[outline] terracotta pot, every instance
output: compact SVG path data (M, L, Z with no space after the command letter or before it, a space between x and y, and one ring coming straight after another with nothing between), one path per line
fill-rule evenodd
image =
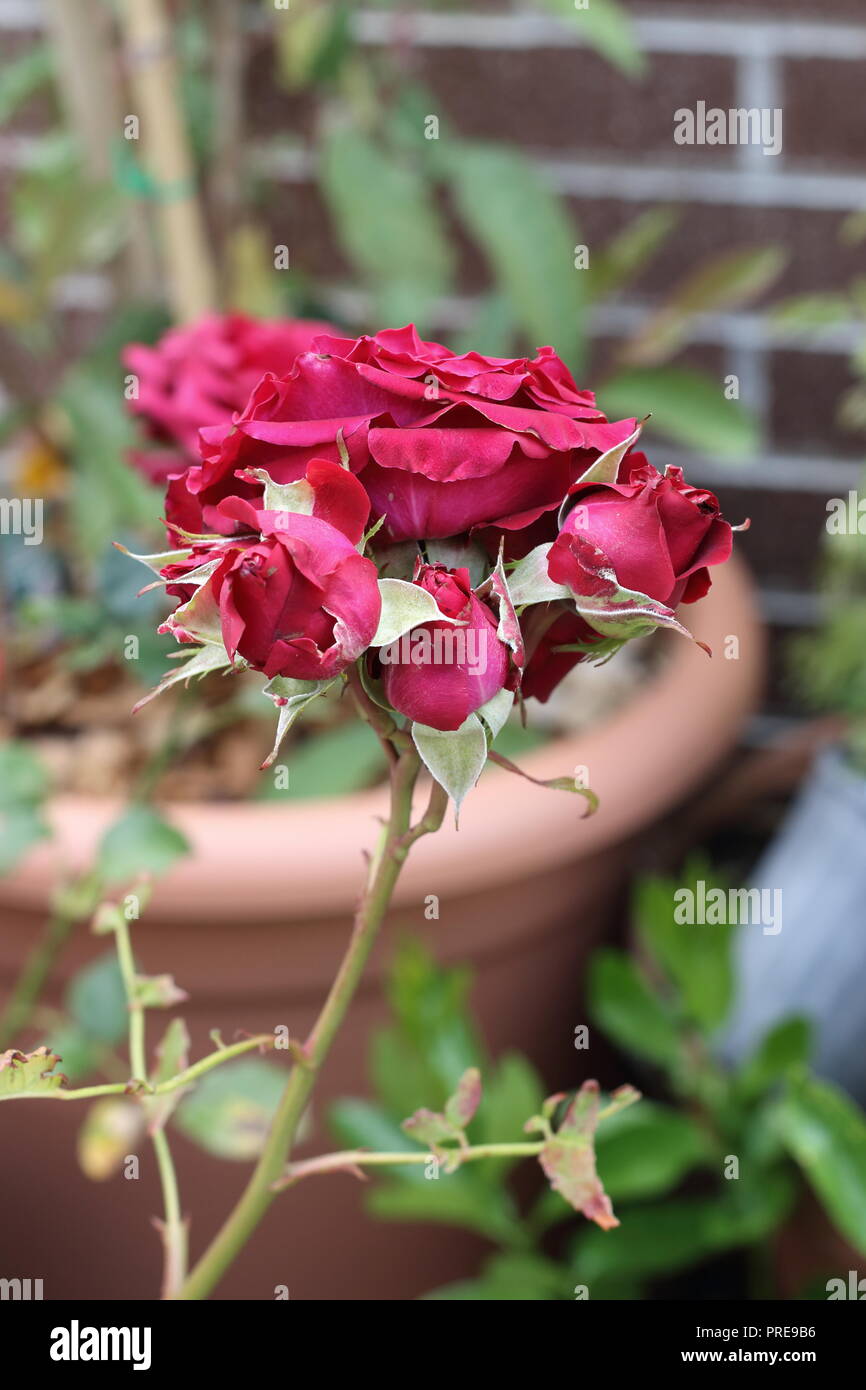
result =
M585 766L602 808L586 821L577 802L491 767L464 805L459 832L451 825L415 846L397 890L388 926L317 1093L315 1131L307 1148L333 1145L320 1121L324 1105L337 1095L364 1094L367 1040L385 1015L380 977L395 930L422 932L443 962L469 961L475 973L473 1003L490 1049L517 1048L529 1054L553 1084L571 1084L580 1073L573 1041L586 956L604 934L630 862L632 838L685 795L734 743L758 695L763 667L763 635L744 568L735 562L720 571L707 598L688 612L689 626L717 652L714 661L683 638L667 638L667 660L648 684L604 725L551 743L522 760L526 771L542 779ZM184 1011L197 1047L205 1049L209 1029L267 1031L282 1023L303 1037L327 988L342 950L362 871L361 855L374 838L385 795L377 790L333 800L291 805L174 804L169 815L190 839L194 852L162 882L136 934L136 951L145 970L171 971L192 996ZM141 1181L90 1185L74 1171L73 1135L81 1116L77 1106L35 1102L0 1109L0 1169L15 1177L16 1201L0 1236L1 1274L44 1278L46 1297L151 1298L158 1283L158 1252L146 1220L159 1207L148 1158ZM292 1297L333 1299L408 1298L471 1269L479 1244L458 1233L430 1227L385 1226L366 1219L355 1181L338 1176L307 1185L281 1199L219 1290L221 1297L269 1298L276 1284L288 1284ZM117 808L102 801L60 797L51 809L55 838L35 848L15 876L0 883L0 986L7 989L43 920L47 894L60 866L83 867ZM207 1159L177 1140L182 1194L193 1216L192 1250L204 1245L245 1178L241 1166ZM80 931L59 963L54 991L105 944ZM423 900L432 893L440 898L439 921L425 921ZM739 640L739 659L725 659L726 638ZM81 1261L82 1231L86 1231L87 1261Z

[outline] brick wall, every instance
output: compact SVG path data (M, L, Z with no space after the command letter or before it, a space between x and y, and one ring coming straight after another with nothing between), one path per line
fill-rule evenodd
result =
M677 276L705 255L740 243L778 241L791 257L779 290L794 294L842 286L862 270L863 250L840 248L836 231L845 212L866 207L863 86L866 66L866 0L700 0L626 0L649 61L645 79L633 84L581 44L579 32L541 12L487 0L456 0L453 8L418 9L411 19L413 63L446 114L465 135L511 140L526 148L573 208L584 242L601 243L642 209L673 201L682 206L682 218L666 247L627 297L599 307L592 328L600 344L633 327ZM763 438L758 457L736 466L711 457L689 459L690 476L720 489L729 516L751 515L754 526L741 542L759 574L767 617L778 634L815 617L811 586L827 496L840 495L860 481L861 445L835 423L835 404L850 378L845 354L858 335L852 323L815 336L777 338L760 307L706 316L695 323L689 352L720 375L737 372L743 395L761 416ZM293 256L341 290L350 289L348 271L329 239L327 221L310 177L313 152L303 102L277 89L268 45L257 45L248 72L248 109L258 165L270 178L266 214L276 241L291 244ZM702 100L712 106L783 107L784 151L774 159L748 147L677 147L672 139L674 110ZM461 269L461 296L442 305L438 316L443 333L466 318L483 271L469 253ZM0 0L0 29L15 49L31 37L37 0ZM79 315L104 309L104 286L79 276L63 287L66 301ZM354 20L362 41L375 46L387 41L392 18L386 9L359 7ZM26 122L0 143L0 167L27 160L27 134L39 128L39 110L31 110ZM784 709L784 695L778 688L770 699L770 713Z

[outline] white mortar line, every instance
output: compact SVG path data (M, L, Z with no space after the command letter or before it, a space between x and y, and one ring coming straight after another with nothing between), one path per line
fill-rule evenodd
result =
M760 50L797 58L827 57L842 60L866 59L866 26L853 24L757 19L744 16L727 19L649 14L632 18L638 45L647 53L725 56L750 55ZM579 15L572 22L530 11L491 15L455 12L445 13L420 11L410 17L412 42L417 46L515 50L589 46L580 27ZM353 18L354 31L363 43L382 44L389 42L394 32L394 17L380 10L359 10ZM271 22L257 17L257 26Z
M553 190L569 196L643 202L667 201L846 212L866 206L866 179L861 175L815 173L787 168L769 178L764 167L773 161L762 155L762 166L756 171L733 167L714 169L705 164L674 165L653 163L649 153L639 164L598 159L565 159L535 151L535 155Z
M690 477L711 488L733 488L774 492L798 492L815 495L826 500L836 496L846 497L850 489L857 490L863 480L864 470L862 461L807 454L763 453L757 458L745 460L707 456L665 444L654 448L653 453L657 457L663 453L662 462L677 464L687 470Z
M847 61L862 61L866 56L866 26L841 22L827 23L742 16L721 19L661 12L632 17L638 44L648 53L746 57L759 51L773 52L783 57L810 59L818 57ZM500 49L587 47L578 21L561 20L529 10L489 15L457 11L446 13L422 11L411 16L413 41L417 46ZM44 26L44 10L40 0L0 0L0 30L34 32ZM372 45L388 42L393 32L393 17L381 10L359 10L351 17L359 40ZM267 31L281 17L276 10L271 17L263 7L248 12L248 24L253 31Z
M636 163L599 158L564 158L536 148L523 151L534 160L555 191L568 196L618 201L659 203L669 201L717 205L754 206L845 212L866 207L866 177L855 174L832 174L780 169L768 178L771 157L761 156L761 166L749 171L728 164L728 168L710 168L711 153L704 157L704 163L655 163L651 155ZM251 156L258 174L290 182L304 182L314 178L315 158L313 151L300 145L277 145L262 141L252 145ZM720 150L720 159L730 160L729 154Z

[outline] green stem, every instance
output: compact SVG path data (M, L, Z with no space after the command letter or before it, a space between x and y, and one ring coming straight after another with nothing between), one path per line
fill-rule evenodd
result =
M187 1234L181 1211L176 1174L168 1140L162 1125L158 1124L149 1131L157 1162L163 1199L165 1218L162 1228L164 1256L163 1295L169 1299L180 1287L186 1274L187 1256ZM138 983L129 929L125 918L118 912L114 927L116 948L130 1015L129 1034L130 1067L134 1078L146 1083L148 1075L144 1007L138 995ZM148 1098L143 1100L146 1110L152 1109L152 1101Z
M366 886L356 915L347 951L305 1047L306 1065L295 1065L269 1132L263 1152L237 1204L185 1282L178 1297L189 1301L206 1298L253 1233L276 1195L273 1187L285 1170L300 1119L354 995L411 844L412 794L421 764L414 748L404 748L391 763L391 809L378 852L370 862ZM434 814L428 824L433 829Z
M231 1045L222 1047L175 1075L152 1087L144 1083L144 1091L149 1096L160 1096L191 1084L208 1071L248 1051L275 1047L274 1035L266 1034L252 1037ZM25 1093L14 1098L19 1099L33 1098L38 1099L81 1100L108 1095L128 1094L130 1090L130 1081L123 1081L73 1089L60 1089L42 1094L34 1091L32 1098Z
M348 1150L320 1156L290 1164L286 1174L276 1185L275 1190L282 1191L309 1176L363 1167L423 1165L440 1156L429 1152L396 1151L392 1152L372 1152L365 1150ZM441 1151L458 1167L465 1163L482 1159L509 1157L536 1157L542 1152L544 1141L520 1141L511 1143L489 1143Z
M151 1134L159 1171L165 1214L165 1223L162 1231L164 1246L164 1261L163 1298L171 1298L179 1290L185 1276L187 1260L187 1228L182 1216L176 1173L167 1137L163 1128L157 1128Z
M130 1064L133 1078L146 1082L147 1071L144 1010L138 995L136 973L130 935L126 921L121 914L117 914L117 920L114 930L118 959L130 1016L129 1025L129 1042Z

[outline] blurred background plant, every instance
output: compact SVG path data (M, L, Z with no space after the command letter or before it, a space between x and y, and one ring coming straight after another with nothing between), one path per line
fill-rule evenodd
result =
M826 1280L840 1275L838 1263L814 1269L793 1294L783 1278L777 1239L784 1227L795 1229L806 1186L811 1188L853 1260L866 1254L866 1119L843 1092L809 1073L809 1023L794 1016L777 1025L736 1071L718 1064L712 1046L731 1008L734 987L733 928L682 926L675 921L676 891L702 880L708 891L721 885L703 861L693 860L677 878L645 877L637 881L633 902L637 955L609 947L596 952L591 964L585 1008L591 1027L575 1027L575 1048L592 1048L592 1069L640 1077L649 1097L606 1120L596 1139L597 1170L622 1225L612 1232L574 1225L569 1207L557 1193L521 1182L513 1160L468 1167L442 1181L428 1181L418 1169L402 1169L375 1184L365 1198L369 1211L385 1221L429 1221L467 1228L496 1247L475 1278L431 1291L428 1298L471 1301L669 1298L774 1298L785 1283L787 1296L827 1297ZM544 1084L527 1059L513 1052L487 1062L470 1010L471 970L440 968L419 941L407 937L395 958L388 989L394 1023L375 1037L368 1060L374 1100L343 1099L331 1109L331 1125L341 1144L393 1151L415 1147L399 1122L425 1096L442 1102L467 1064L480 1065L486 1088L471 1142L497 1142L512 1136L522 1117L540 1107ZM614 1062L609 1044L627 1060Z
M830 501L817 582L822 621L816 628L793 639L789 648L791 682L797 695L813 709L842 715L847 723L845 738L848 755L857 771L866 775L866 543L866 516L859 492ZM858 324L861 335L849 358L854 383L841 395L836 412L841 426L856 436L866 436L866 276L856 276L843 291L794 296L773 305L772 318L780 333L807 330L819 336L846 322ZM866 215L857 212L844 219L837 232L840 246L861 246L866 238Z

